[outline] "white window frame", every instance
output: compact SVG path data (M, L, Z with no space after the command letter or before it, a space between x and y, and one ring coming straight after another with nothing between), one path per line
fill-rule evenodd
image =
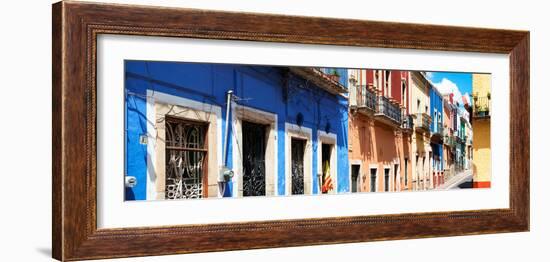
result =
M265 176L266 184L265 196L271 196L278 195L278 160L278 146L277 137L278 127L277 129L278 117L276 114L245 106L239 105L233 103L232 107L232 139L232 162L234 174L233 181L233 197L243 197L243 178L242 155L243 148L242 129L242 122L247 121L259 124L264 124L269 126L268 132L265 161L266 165L265 168L266 172Z
M163 128L164 124L157 121L158 116L164 117L164 113L157 114L157 110L164 105L171 105L183 113L174 115L182 117L192 120L198 120L202 121L207 120L209 126L207 134L208 138L208 191L214 190L218 192L218 197L221 197L219 190L217 190L217 178L220 166L222 166L222 154L221 150L222 138L222 117L221 108L218 106L167 94L153 90L147 90L146 106L147 124L147 173L146 200L157 200L164 199L165 186L164 137L164 132L159 132L159 128ZM184 110L186 109L191 109L194 111ZM204 120L208 116L210 117Z
M337 153L337 135L334 133L328 133L319 130L317 134L317 170L319 174L322 174L323 169L322 164L322 144L329 144L333 146L331 146L330 163L330 174L335 188L327 193L331 194L338 194L338 179L337 172L338 168ZM319 185L320 188L323 185ZM321 194L321 191L318 192Z
M349 160L349 166L350 164L349 173L350 188L349 191L350 193L354 193L352 191L352 165L358 165L359 167L359 171L357 185L357 193L363 192L362 189L363 181L361 173L362 173L363 169L363 165L362 162L364 161L355 159L353 160Z
M290 123L285 123L285 195L289 196L292 195L291 191L292 176L291 172L292 138L296 138L306 140L304 155L304 195L308 195L313 194L313 179L317 179L316 175L313 171L313 156L312 133L312 128L303 127Z
M379 166L376 164L370 164L369 167L369 192L370 192L374 193L379 191ZM375 174L374 192L370 189L372 189L372 172L370 172L374 169L376 171Z
M392 169L393 169L391 165L383 165L383 169L382 176L384 180L383 181L383 192L388 192L392 192L392 182L391 184L392 178ZM385 171L387 169L389 170L388 181L388 190L386 191L385 184L386 182Z

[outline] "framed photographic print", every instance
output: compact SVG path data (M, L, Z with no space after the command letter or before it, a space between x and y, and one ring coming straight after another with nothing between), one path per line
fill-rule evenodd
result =
M53 257L59 260L75 260L261 248L524 231L529 231L529 32L505 30L243 13L63 1L53 5Z

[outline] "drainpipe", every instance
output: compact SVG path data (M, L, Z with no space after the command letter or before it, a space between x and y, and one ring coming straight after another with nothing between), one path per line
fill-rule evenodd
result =
M223 153L223 165L226 166L226 156L228 144L228 128L230 123L229 122L229 117L231 106L231 101L233 93L233 90L229 90L228 92L227 90L227 96L226 115L226 119L225 124L226 122L225 128Z
M226 162L227 156L228 138L229 124L230 126L229 118L231 107L231 102L233 94L232 89L227 92L227 101L226 99L227 104L226 109L225 130L223 148L223 153L222 157L223 161L222 167L220 167L218 179L218 186L221 197L224 197L226 189L227 189L227 185L231 180L233 176L233 171L227 168Z

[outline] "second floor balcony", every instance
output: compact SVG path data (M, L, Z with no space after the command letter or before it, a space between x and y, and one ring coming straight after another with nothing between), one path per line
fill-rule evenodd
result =
M440 122L433 123L433 124L431 132L432 137L441 138L442 138L444 133L443 130L443 124L441 122Z
M465 137L463 135L459 134L460 135L454 136L454 137L456 141L457 144L464 144L465 142Z
M414 123L412 115L409 115L404 112L402 115L402 126L403 131L407 132L411 132L412 131L414 127Z
M433 123L433 126L431 132L431 142L437 144L442 144L443 142L443 126L441 122L435 122L437 123Z
M359 112L366 113L371 113L376 110L377 102L377 97L374 90L370 87L365 85L358 85L350 90L350 105L356 108Z
M456 142L456 138L454 136L450 135L451 136L444 136L443 143L448 146L451 147L455 147L457 143Z
M415 124L415 128L417 131L424 132L429 132L430 130L431 118L429 114L423 113L417 113L416 115Z
M490 95L484 97L474 96L474 100L473 115L474 118L489 118L490 116L490 112L491 102Z
M340 79L345 75L343 69L329 69L323 68L301 67L289 67L290 72L295 74L306 80L311 82L320 88L332 94L339 95L348 93L347 86L344 80L346 78Z
M401 110L399 104L393 101L386 97L382 96L378 96L378 101L375 116L377 116L380 120L385 121L390 124L398 125L399 127L402 123L401 116Z
M454 132L449 128L445 128L443 138L443 143L448 146L451 147L455 147L456 145L456 140L454 136Z

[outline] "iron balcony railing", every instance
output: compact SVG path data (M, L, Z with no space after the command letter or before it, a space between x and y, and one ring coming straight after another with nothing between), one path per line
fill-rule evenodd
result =
M444 138L444 144L450 147L455 147L456 145L456 140L454 136L452 135L446 135Z
M417 128L422 129L426 131L429 131L430 129L431 118L428 114L424 113L417 113L416 117L415 126Z
M375 92L370 89L369 89L367 85L359 85L357 86L356 87L356 104L359 109L364 108L375 111L376 107L376 102L377 98Z
M320 68L306 67L289 67L290 72L312 83L316 86L332 94L338 95L347 94L349 90L347 88L347 82L340 79L342 75L345 75L344 69L340 72L335 69Z
M406 112L403 112L402 117L402 129L407 130L412 130L414 126L413 118L412 115L407 115Z
M487 97L474 97L474 101L473 116L477 118L481 118L488 117L490 116L490 112L491 102L490 96L485 96Z
M443 134L443 126L441 122L439 122L434 124L434 130L432 130L432 134L434 135L438 135L442 136Z
M397 123L401 124L401 111L399 106L397 103L393 103L386 97L382 96L378 96L378 101L377 114L384 116L388 118Z

